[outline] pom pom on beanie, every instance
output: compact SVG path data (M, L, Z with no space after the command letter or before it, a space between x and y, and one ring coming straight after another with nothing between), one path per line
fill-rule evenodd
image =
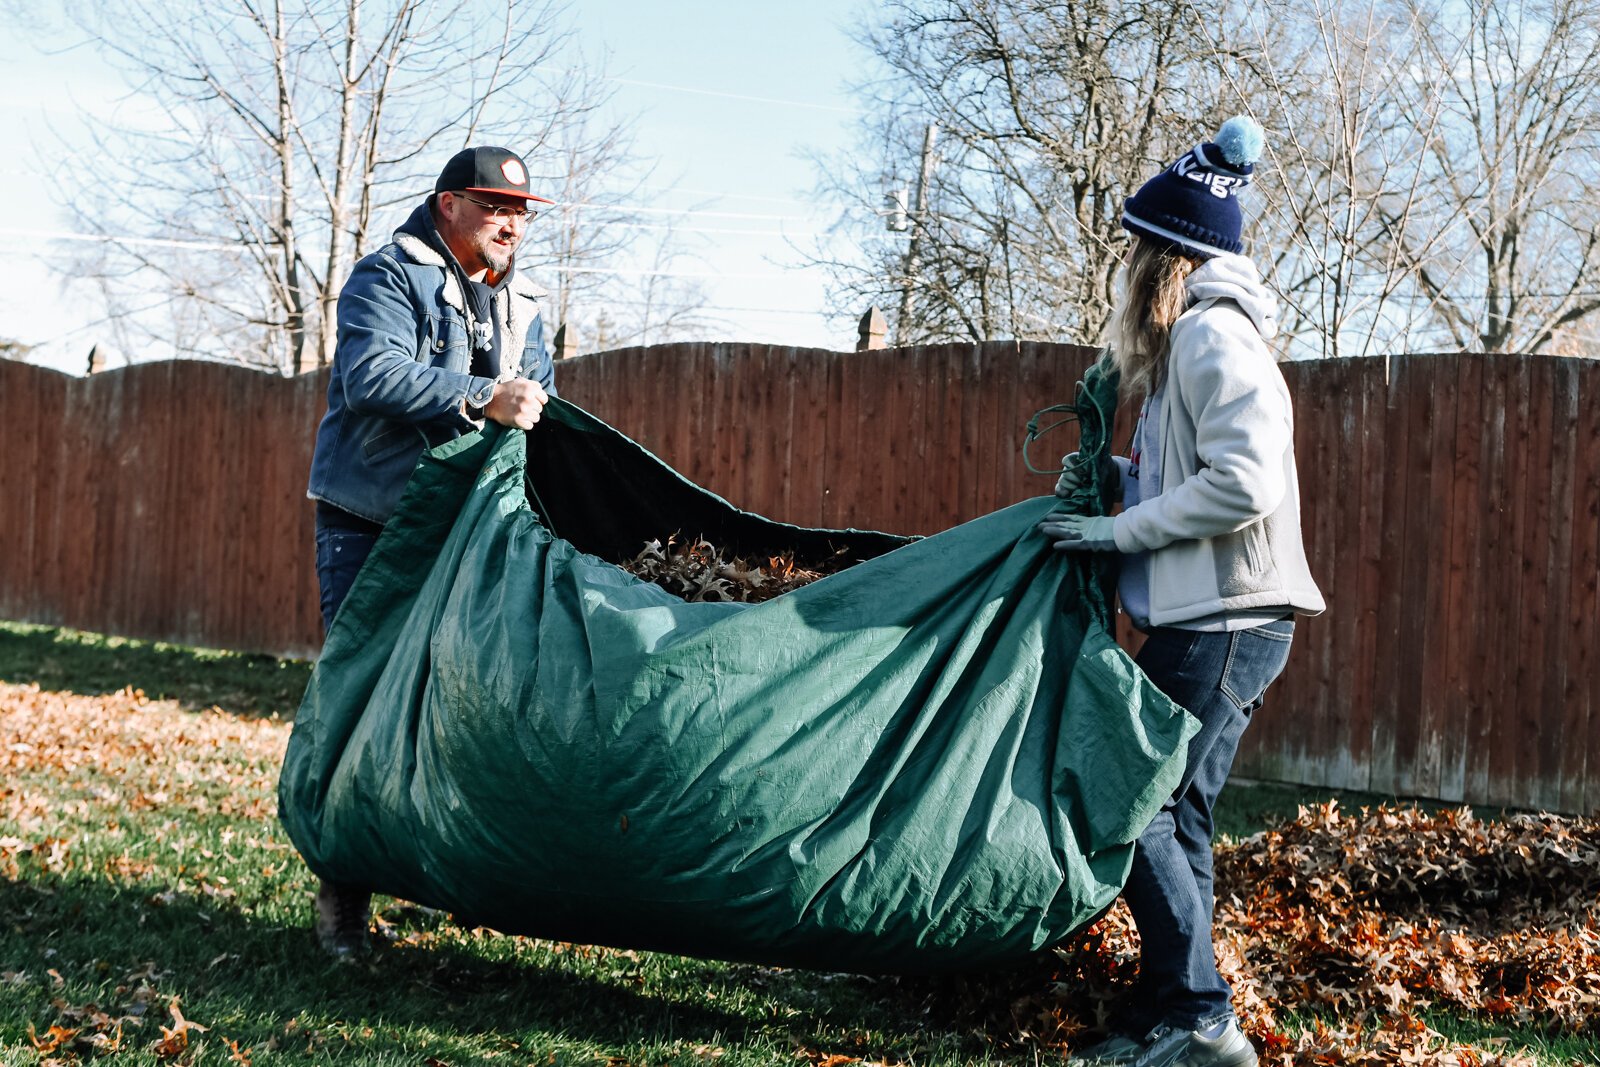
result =
M1224 122L1217 134L1214 142L1227 162L1235 167L1251 166L1259 160L1264 146L1264 134L1258 123L1248 116L1235 116Z

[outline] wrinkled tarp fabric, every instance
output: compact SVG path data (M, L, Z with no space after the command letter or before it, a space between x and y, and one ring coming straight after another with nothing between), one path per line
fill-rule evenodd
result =
M295 723L280 781L280 817L314 873L441 908L500 930L555 939L832 970L903 972L986 966L1018 959L1057 941L1110 905L1124 883L1136 837L1177 785L1193 721L1152 686L1109 635L1103 595L1081 562L1055 553L1033 527L1055 500L1033 499L920 541L867 532L802 530L745 513L686 481L635 444L573 406L555 400L531 436L492 429L429 452L334 623ZM737 552L845 547L864 563L762 604L687 603L578 547L621 558L678 529Z

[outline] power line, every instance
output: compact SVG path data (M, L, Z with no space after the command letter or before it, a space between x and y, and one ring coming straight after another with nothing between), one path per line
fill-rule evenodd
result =
M623 221L610 224L624 228L665 232L725 235L732 236L798 238L825 238L851 235L824 231L758 230L750 229L664 225ZM859 235L863 239L878 239L902 241L909 240L909 234L873 232Z
M701 311L770 314L809 316L826 316L828 312L821 310L811 310L788 308L772 308L714 305L699 305L686 309L693 312ZM595 302L600 306L614 306L647 307L652 306L652 302L648 301L607 299Z
M553 209L594 208L628 214L687 216L751 220L774 220L804 222L803 217L791 215L760 213L725 212L690 209L639 207L603 203L592 201L558 202Z
M195 248L218 251L238 250L244 243L219 243L179 239L140 238L134 237L113 237L57 231L0 229L0 238L28 238L37 240L112 243L142 246Z
M677 186L646 183L637 187L667 193L678 193L722 199L737 199L804 206L806 202L788 198L762 195L690 188Z
M708 271L654 270L573 266L556 264L541 264L531 269L565 273L592 274L626 277L690 277L735 280L793 280L794 274L772 273L728 273ZM246 247L246 243L225 244L175 239L103 237L54 231L0 229L0 240L8 238L22 238L51 241L91 241L105 243L119 243L234 251Z
M732 274L706 271L652 270L625 269L556 265L545 265L531 267L534 271L544 270L572 274L590 274L631 277L674 277L734 280L774 280L793 281L796 275L777 273L738 273Z
M648 81L615 77L610 77L610 81L628 85L740 100L744 101L828 111L854 115L863 113L859 109L836 105L790 100Z

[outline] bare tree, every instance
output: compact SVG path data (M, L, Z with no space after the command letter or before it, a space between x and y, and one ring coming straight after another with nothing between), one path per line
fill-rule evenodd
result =
M1600 309L1600 209L1591 190L1600 170L1600 14L1591 5L1564 0L1537 2L1409 0L1421 59L1408 70L1412 86L1393 103L1401 126L1423 125L1430 117L1425 109L1436 101L1440 120L1422 158L1415 205L1388 188L1378 199L1378 215L1393 253L1453 346L1469 350L1534 352L1545 348L1559 332ZM1426 226L1401 224L1422 211Z
M918 255L909 256L907 243L873 237L860 245L819 251L816 258L832 267L839 301L856 310L869 301L894 310L910 291L909 316L896 312L892 330L899 343L1003 336L1094 341L1106 320L1124 240L1119 224L1122 201L1138 183L1214 126L1221 75L1195 10L1152 0L1094 0L1070 5L1039 0L898 0L890 5L887 25L863 29L860 36L884 68L883 76L859 89L866 106L860 161L827 161L824 191L848 203L841 221L846 227L882 229L882 193L912 186L919 172L926 123L938 124L940 149L923 192L923 210L907 220Z
M1577 345L1574 327L1600 307L1600 208L1587 193L1600 168L1600 17L1580 4L1425 0L1370 0L1360 5L1317 0L1281 0L1250 11L1255 46L1235 69L1230 85L1244 105L1260 108L1276 152L1264 223L1301 353L1331 356L1439 349L1536 351Z
M811 257L831 268L842 315L874 302L891 313L899 342L1003 336L1096 340L1109 310L1122 239L1117 222L1123 200L1141 181L1235 110L1256 115L1268 130L1268 157L1245 208L1254 215L1249 246L1285 297L1293 355L1333 356L1442 348L1533 351L1581 349L1600 300L1600 204L1588 191L1600 173L1600 13L1574 0L1272 0L1168 5L1129 0L1061 4L1042 0L896 0L880 25L859 34L884 71L860 90L866 105L860 147L853 158L821 160L824 191L843 202L838 235ZM929 123L939 126L938 150L918 203L919 146ZM885 218L902 220L904 233L884 232Z
M557 320L569 324L584 303L594 304L615 276L598 272L597 264L613 263L629 251L637 234L630 227L627 203L637 198L650 173L638 165L627 131L612 127L595 128L597 124L587 116L571 124L551 143L548 158L556 164L549 194L558 201L527 239L542 250L551 269L554 292L553 305ZM626 186L617 186L618 175L629 175Z
M610 154L625 135L594 117L603 95L582 63L561 63L570 46L550 5L501 0L436 5L414 0L242 0L177 8L147 0L114 0L75 9L76 22L126 75L144 110L102 122L89 153L77 153L70 170L86 174L93 159L133 161L115 198L87 185L76 206L85 226L105 239L94 259L80 259L74 269L99 279L119 317L121 343L305 369L332 358L336 295L354 260L388 237L379 218L426 193L445 155L468 143L503 143L524 154L534 171L556 171L589 154ZM158 319L145 298L160 300Z
M649 241L640 243L649 253L636 257L639 267L607 287L597 304L604 316L591 320L596 350L627 346L708 339L716 328L727 324L705 311L706 297L702 283L682 263L690 257L677 246L670 227L664 227Z
M1421 318L1393 247L1380 240L1379 195L1393 195L1402 208L1393 221L1396 232L1418 225L1419 160L1438 128L1438 108L1427 109L1429 125L1398 127L1386 106L1417 56L1409 13L1384 0L1355 4L1333 0L1278 0L1242 9L1230 50L1211 38L1226 75L1226 106L1255 115L1268 130L1266 165L1259 168L1248 204L1253 213L1250 247L1286 300L1282 320L1291 354L1302 358L1365 355L1409 332Z

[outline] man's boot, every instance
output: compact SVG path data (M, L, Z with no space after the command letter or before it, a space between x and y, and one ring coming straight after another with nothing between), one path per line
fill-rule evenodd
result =
M352 960L369 953L370 894L364 889L321 881L315 903L316 911L315 931L321 948L339 961Z

